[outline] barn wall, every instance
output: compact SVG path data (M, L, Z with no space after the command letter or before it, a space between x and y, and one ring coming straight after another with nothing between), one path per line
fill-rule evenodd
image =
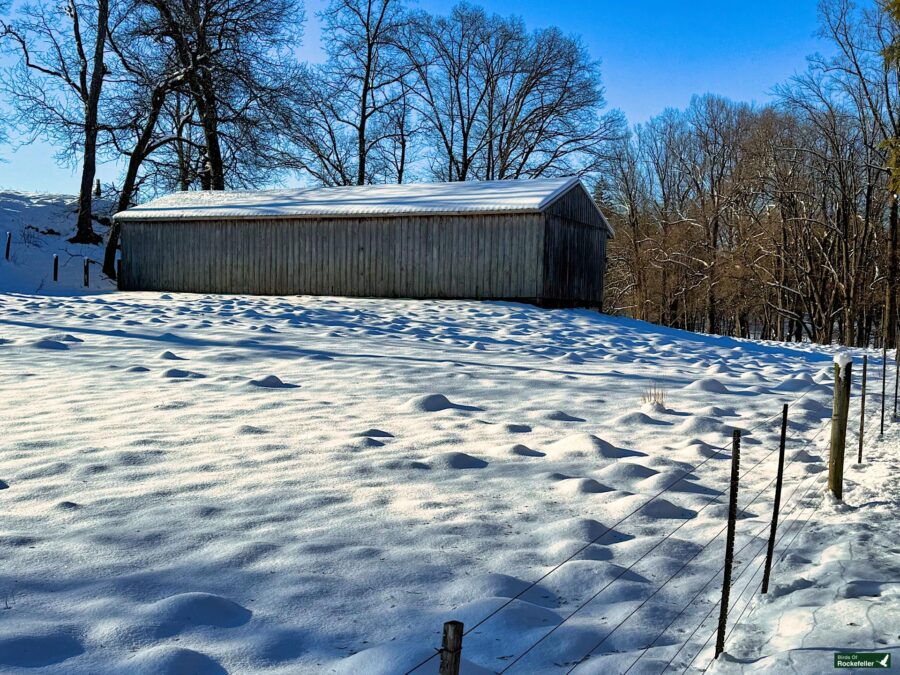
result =
M545 220L541 214L350 219L293 219L202 221L122 221L123 290L165 290L172 291L292 295L301 294L391 297L505 299L538 300L543 288Z
M580 187L575 187L551 204L546 211L546 228L544 258L544 285L542 295L544 303L550 305L602 307L608 231L592 200Z

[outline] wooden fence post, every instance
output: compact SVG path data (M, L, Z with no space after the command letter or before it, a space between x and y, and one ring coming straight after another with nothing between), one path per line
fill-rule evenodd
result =
M84 287L89 287L89 282L90 268L89 270L90 260L87 258L85 258L83 268L83 279Z
M762 593L766 594L769 586L772 558L773 557L780 505L783 479L786 439L786 433L788 421L788 404L784 404L782 414L782 422L779 451L779 455L773 511L762 585Z
M460 671L462 644L464 628L463 622L455 621L449 621L444 624L442 647L440 653L440 662L439 675L459 675Z
M7 232L6 238L5 249L5 260L9 260L10 256L11 242L11 232Z
M858 451L858 463L862 462L864 440L865 422L866 396L868 356L864 354L863 361L863 367L861 391L861 406Z
M835 356L834 370L835 374L834 395L829 466L828 487L838 501L842 500L842 490L844 461L849 405L852 364L852 358L845 353Z
M715 650L715 659L724 651L724 645L727 620L734 552L735 528L737 513L737 503L739 479L741 432L738 428L733 431L733 438L728 519L723 585L718 628L718 632Z
M57 254L53 254L53 281L56 282L58 281L59 269L59 259Z

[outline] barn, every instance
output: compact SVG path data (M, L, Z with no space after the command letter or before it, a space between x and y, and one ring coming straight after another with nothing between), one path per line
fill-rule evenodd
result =
M607 238L614 232L578 177L546 179L364 186L233 192L182 192L168 195L120 213L122 264L119 285L120 289L207 293L517 300L548 306L602 307Z

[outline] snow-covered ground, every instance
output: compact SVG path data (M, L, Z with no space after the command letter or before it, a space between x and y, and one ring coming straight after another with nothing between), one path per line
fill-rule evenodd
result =
M835 652L891 652L894 668L900 655L900 546L897 521L900 510L900 425L888 425L884 438L878 438L876 421L866 427L873 441L865 447L864 462L848 468L842 503L814 489L797 507L798 525L788 530L789 549L773 577L775 581L767 595L755 597L714 673L794 673L829 672Z
M44 294L69 294L113 289L114 284L101 275L103 246L72 244L66 240L74 234L78 201L74 196L6 191L0 190L0 291L37 292ZM108 217L113 209L111 204L103 199L94 199L95 215L100 218ZM83 281L83 266L85 258L90 260L89 287L85 289ZM59 256L59 276L57 282L53 280L53 254ZM5 261L6 234L11 234L10 259ZM94 226L96 233L105 234L108 227L95 220Z
M715 669L826 673L834 649L897 649L896 433L869 450L863 466L847 466L846 506L826 502L800 530L821 494L831 398L832 352L696 335L584 311L549 311L508 303L237 297L86 291L35 294L24 252L0 269L0 381L0 671L60 673L403 673L435 653L444 620L465 622L464 672L581 673L657 672L705 669L712 659L709 637L720 591L731 430L744 430L731 636ZM765 601L752 592L771 511L781 404L792 403L780 552L787 552ZM653 388L663 393L654 404L642 401ZM437 673L435 658L415 672Z

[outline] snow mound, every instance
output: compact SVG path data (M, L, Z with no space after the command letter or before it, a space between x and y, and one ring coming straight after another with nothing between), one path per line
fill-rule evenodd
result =
M686 390L702 391L708 393L728 394L730 392L722 382L714 378L703 378L693 382L685 387Z
M574 352L567 352L561 356L551 359L555 362L573 364L581 364L585 363L585 359L578 354Z
M445 395L436 393L417 396L407 401L403 406L404 409L411 412L437 412L450 409L465 410L473 411L482 409L472 406L468 406L455 403L449 400Z
M560 491L564 493L572 496L603 493L612 491L612 488L602 484L594 479L585 478L573 479L561 481L559 485Z
M575 517L556 521L537 529L536 533L549 544L562 539L577 540L583 544L589 542L609 545L630 540L632 537L605 526L599 521L592 519Z
M505 424L503 428L507 433L529 433L532 431L532 427L528 425L524 424Z
M551 421L568 422L584 422L585 419L571 415L561 410L557 410L546 414L543 418Z
M252 615L251 611L228 599L218 595L200 592L191 592L171 596L152 604L147 610L147 617L158 626L157 634L161 637L166 637L176 635L187 629L197 626L211 626L225 628L240 626L248 622Z
M807 372L799 376L787 378L774 387L774 390L786 392L799 392L819 386Z
M361 437L380 438L393 438L394 435L386 431L381 430L376 428L371 428L359 433L355 435Z
M188 360L182 357L181 357L170 351L166 350L159 355L159 358L163 360L170 360L177 361Z
M9 488L9 484L3 480L0 480L0 490L8 489Z
M7 626L0 638L0 666L31 668L47 666L59 663L85 652L82 644L74 637L63 630L56 628L40 628L33 632L20 632L14 622L12 626Z
M653 418L643 412L633 412L621 415L613 420L615 424L620 426L635 425L644 425L667 426L672 424L670 422Z
M248 383L249 385L261 388L268 388L277 389L282 388L286 389L299 387L299 385L286 383L284 382L278 377L274 375L269 375L259 379L251 379Z
M507 454L526 457L543 457L547 455L545 453L532 449L525 445L521 444L514 444L507 449Z
M641 509L640 513L647 517L657 519L687 519L692 518L698 514L695 511L678 506L667 500L660 498L656 498Z
M462 452L448 452L435 456L429 460L433 467L440 468L460 470L465 469L477 469L486 467L489 464L483 460Z
M199 379L204 378L207 376L197 372L174 368L170 368L163 372L162 376L167 378L180 379Z
M150 369L143 366L137 365L126 369L126 372L133 373L142 373L149 372Z
M696 415L686 419L676 427L678 433L684 436L702 436L708 434L724 434L729 430L725 424L719 419L703 415Z
M69 343L83 343L84 340L74 336L70 334L62 333L64 334L57 334L49 336L47 335L48 339Z
M569 435L551 444L546 448L547 454L551 459L562 459L584 457L597 457L607 459L617 459L632 456L637 456L641 454L633 451L617 448L610 443L589 433L582 432Z
M529 588L531 584L521 579L501 573L488 573L471 576L464 576L451 582L444 587L442 593L450 603L457 604L476 601L486 598L496 597L503 598L512 598L522 593L519 599L523 601L542 606L551 607L555 606L557 599L555 595L539 585Z
M38 349L53 350L68 350L69 346L65 343L57 340L46 338L44 338L31 342L31 346Z
M636 481L645 479L660 473L654 469L635 462L618 462L599 470L598 475L602 476L604 480L615 483Z
M141 650L131 658L120 662L121 671L140 675L226 675L227 671L212 658L195 650L169 645L160 645Z

